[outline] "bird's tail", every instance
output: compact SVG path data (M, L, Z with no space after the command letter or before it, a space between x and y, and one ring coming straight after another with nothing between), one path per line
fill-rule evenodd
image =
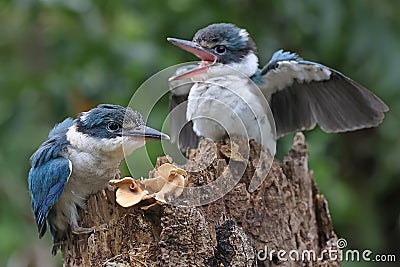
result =
M58 250L61 248L61 244L66 240L66 232L58 229L53 225L49 223L50 232L52 237L53 242L53 246L51 252L54 257L56 255Z
M48 224L51 236L52 236L53 246L51 252L54 257L56 255L58 250L60 249L63 242L64 241L66 240L66 230L64 229L60 229L55 225L54 220L54 219L56 215L51 212L50 213L48 217Z

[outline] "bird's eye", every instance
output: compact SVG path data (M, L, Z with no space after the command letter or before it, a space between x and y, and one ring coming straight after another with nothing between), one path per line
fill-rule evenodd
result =
M226 47L222 45L219 45L214 48L214 49L217 54L221 54L219 55L225 54L226 50Z
M121 125L115 122L110 122L107 126L107 130L110 132L115 132L119 130L120 130L121 126Z

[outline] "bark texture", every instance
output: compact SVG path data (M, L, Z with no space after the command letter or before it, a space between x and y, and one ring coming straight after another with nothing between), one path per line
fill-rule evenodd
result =
M308 169L308 154L304 136L298 132L289 154L281 163L274 161L266 179L256 191L250 193L247 189L259 158L261 149L255 142L250 141L249 162L242 178L230 192L215 202L199 207L185 207L166 205L157 205L145 211L139 207L123 208L115 204L115 193L111 190L106 190L90 197L87 212L81 212L81 226L95 226L99 230L89 235L69 235L62 247L64 266L278 266L340 266L339 259L332 260L324 250L337 251L336 245L337 237L334 233L326 199L318 192L312 174ZM189 186L196 186L209 183L225 171L235 152L227 142L214 144L203 140L197 149L189 151L189 157L197 160L187 165ZM200 172L189 171L197 164L204 164L211 159L212 163ZM167 156L158 159L157 165L172 161ZM239 148L245 146L244 141L235 141ZM287 254L279 254L278 250L284 250ZM315 261L312 255L309 251L315 251ZM235 175L233 170L227 175ZM294 258L299 257L298 261L289 259Z

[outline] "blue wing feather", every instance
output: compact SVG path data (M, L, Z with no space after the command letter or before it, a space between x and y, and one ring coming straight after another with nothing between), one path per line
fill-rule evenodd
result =
M67 148L68 142L65 134L70 126L75 122L72 119L68 118L61 123L56 125L49 134L49 139L41 145L31 158L32 167L30 170L28 177L29 189L32 199L32 205L34 212L39 233L39 237L43 236L46 230L46 219L50 210L60 197L69 178L72 171L72 166L70 160L61 156L62 152Z
M303 59L300 56L295 53L287 51L283 51L282 49L277 51L273 54L273 55L269 63L268 64L272 63L273 62L281 61L288 60L286 61L294 60L298 61Z
M264 75L269 71L278 67L278 63L284 61L295 61L302 64L310 65L314 65L322 67L327 67L323 65L322 64L306 60L305 60L297 54L295 53L290 52L281 50L279 50L275 52L270 60L260 72L259 75L263 76Z
M293 53L281 50L279 50L275 52L270 60L261 71L260 75L262 76L266 74L269 70L274 69L278 67L278 63L282 61L299 61L303 59L300 57L295 53Z
M40 237L42 237L46 230L46 222L45 220L51 208L57 201L61 195L67 182L72 170L70 161L67 159L62 157L58 157L30 170L28 178L29 184L29 189L32 199L32 204L38 227Z
M61 150L65 147L68 142L65 135L69 128L74 124L75 120L71 119L72 118L67 118L62 122L56 125L50 132L48 136L49 139L41 145L35 153L31 156L32 167L36 167L48 161L53 158L56 158L59 154Z
M60 123L55 125L55 126L49 133L48 138L50 139L59 135L65 134L67 132L68 128L72 126L74 124L75 120L71 118L67 118L62 122Z

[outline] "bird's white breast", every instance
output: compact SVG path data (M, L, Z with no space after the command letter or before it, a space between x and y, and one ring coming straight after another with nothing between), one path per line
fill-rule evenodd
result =
M244 136L257 139L258 144L262 142L266 144L265 140L269 139L275 144L274 132L271 128L271 120L266 113L268 109L266 101L262 94L257 92L253 86L255 86L248 78L231 75L213 78L208 80L204 83L196 83L190 90L187 114L187 120L193 120L193 128L196 134L216 140L223 138L226 133ZM275 148L269 145L271 152L275 152Z
M78 132L75 126L71 126L67 133L67 139L70 143L70 145L65 153L65 157L69 158L72 163L72 173L69 181L68 182L68 187L77 195L84 198L91 194L95 193L103 188L109 180L114 178L118 171L119 166L124 157L124 152L122 147L123 141L123 137L111 139L98 139Z
M78 216L76 205L85 209L85 202L88 196L97 192L106 187L109 180L115 178L119 171L119 166L124 157L124 153L129 154L134 150L144 144L144 140L140 141L129 140L127 137L119 137L111 139L101 139L92 137L81 133L77 131L76 126L71 126L67 132L67 139L70 143L63 155L71 161L72 169L71 175L60 198L55 205L57 211L57 215L54 222L59 229L66 229L68 224L77 224ZM125 139L126 149L122 149Z

